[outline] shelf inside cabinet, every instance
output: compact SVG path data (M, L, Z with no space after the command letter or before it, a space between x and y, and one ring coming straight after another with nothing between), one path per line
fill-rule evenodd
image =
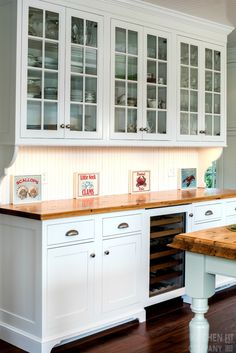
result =
M175 235L180 234L182 232L182 228L174 228L176 229L171 229L165 230L154 232L151 233L151 239L159 238L164 236Z
M171 267L177 266L181 264L182 263L182 259L177 260L171 259L171 260L161 263L154 265L150 265L150 270L151 272L159 270L164 269Z
M174 249L170 249L172 250L166 250L158 252L152 253L150 255L150 260L153 260L159 258L166 257L170 255L174 255L180 252L181 251Z

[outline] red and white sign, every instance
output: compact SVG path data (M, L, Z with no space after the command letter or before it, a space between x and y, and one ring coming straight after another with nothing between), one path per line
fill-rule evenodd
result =
M150 191L150 171L146 171L130 171L130 181L129 190L131 193L138 192L145 192Z
M74 178L74 196L75 198L80 197L86 197L97 196L99 193L99 173L75 173Z

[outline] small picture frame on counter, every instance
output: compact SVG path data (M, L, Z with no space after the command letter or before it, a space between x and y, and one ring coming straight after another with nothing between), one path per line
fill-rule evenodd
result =
M146 170L142 171L129 171L129 193L143 192L147 192L150 191L150 172L149 170Z
M42 201L42 175L12 175L11 178L11 203L16 204L22 204L38 202Z
M99 194L99 173L95 172L97 173L91 172L93 173L74 173L74 198L89 197L98 196Z
M197 187L197 168L183 168L179 169L179 188L183 190L190 189L196 189Z

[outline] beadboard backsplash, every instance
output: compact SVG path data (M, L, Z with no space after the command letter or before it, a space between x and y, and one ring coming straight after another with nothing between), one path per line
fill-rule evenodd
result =
M73 197L73 172L100 172L100 195L122 194L128 192L128 178L130 170L151 170L151 191L174 189L178 188L178 169L185 167L196 167L200 171L202 164L202 159L203 155L206 166L210 165L211 160L207 161L207 155L208 153L196 148L129 148L93 147L89 148L73 147L20 147L18 155L15 162L7 171L7 176L4 177L1 184L0 203L9 203L10 199L10 175L43 174L43 200L67 199ZM204 149L212 151L218 156L222 149ZM198 184L200 186L204 186L202 176L200 174ZM209 158L212 159L212 154L209 153Z

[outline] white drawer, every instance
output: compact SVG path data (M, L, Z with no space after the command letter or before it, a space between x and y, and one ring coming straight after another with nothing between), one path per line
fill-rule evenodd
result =
M194 206L194 223L203 222L207 222L212 220L218 220L222 218L223 209L223 205L220 201L220 203L211 203L202 205L198 205Z
M95 238L94 237L95 231L95 227L94 220L85 220L81 221L69 222L65 223L65 222L49 225L47 226L48 245L51 245L63 243L67 243L86 240Z
M142 217L139 213L134 215L126 215L118 216L103 218L103 236L117 235L122 234L139 231L141 231L142 227Z
M230 201L226 203L226 216L236 216L236 201Z

